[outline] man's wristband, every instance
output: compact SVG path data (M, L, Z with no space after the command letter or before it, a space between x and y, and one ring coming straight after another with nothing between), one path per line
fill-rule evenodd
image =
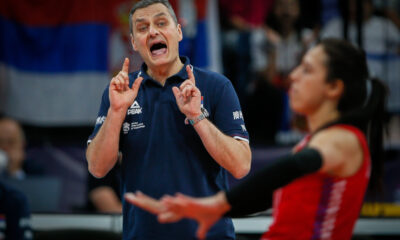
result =
M197 117L193 119L188 119L188 122L192 125L194 125L204 119L208 117L209 116L208 112L205 108L201 107L201 114Z

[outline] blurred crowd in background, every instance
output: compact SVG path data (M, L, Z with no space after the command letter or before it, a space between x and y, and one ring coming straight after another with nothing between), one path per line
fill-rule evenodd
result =
M0 2L0 113L0 168L2 177L20 179L37 176L47 176L53 184L43 191L62 186L60 190L55 189L53 193L59 193L54 210L43 206L45 211L77 212L90 211L120 212L118 189L118 179L110 175L102 184L89 176L84 154L87 138L93 129L102 93L112 76L120 70L125 56L130 58L130 71L138 70L142 62L139 55L132 50L129 33L128 12L136 1L132 0L75 0L45 1L17 0ZM275 149L290 147L305 135L307 128L302 118L289 110L287 91L290 84L289 74L301 60L303 54L321 38L334 37L346 39L363 48L367 57L371 76L376 76L386 83L390 91L387 109L389 113L386 117L389 125L386 143L390 157L395 160L389 163L391 171L400 169L400 36L400 1L393 0L171 0L183 29L184 39L180 44L180 53L189 57L194 65L222 73L231 80L239 96L252 148ZM389 177L388 184L392 192L386 195L387 201L400 201L400 179ZM105 197L116 204L108 210L96 204L96 199ZM254 161L271 158L270 152L264 150L263 154L254 154ZM106 193L92 190L99 187L106 189Z

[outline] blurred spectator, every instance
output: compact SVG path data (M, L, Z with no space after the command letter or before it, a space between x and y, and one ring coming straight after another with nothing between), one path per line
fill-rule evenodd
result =
M224 75L228 77L232 82L242 105L246 105L245 101L246 91L249 82L250 74L251 57L250 56L250 38L252 30L261 26L262 25L272 6L274 0L250 0L246 1L238 0L220 0L219 3L220 16L222 35L221 33Z
M317 30L319 29L321 24L322 24L322 14L324 14L323 10L324 10L323 6L327 0L299 0L300 13L299 20L299 25L303 28L311 29L315 29Z
M88 174L88 211L92 211L104 213L122 213L122 205L120 195L120 167L117 163L114 168L103 178L99 179L92 176L92 174Z
M324 25L329 22L329 21L338 17L340 17L340 13L339 0L321 0L321 24Z
M20 192L0 182L0 239L11 240L27 240L32 239L33 235L31 230L30 221L30 211L27 198Z
M379 15L380 14L386 17L392 21L397 27L398 28L400 28L400 16L399 18L400 10L400 1L396 0L384 0L386 1L378 0L373 0L373 3Z
M392 136L400 134L395 132L399 130L400 95L398 94L400 91L400 33L398 28L390 19L374 15L375 7L372 0L362 0L362 33L358 33L356 24L357 12L356 0L348 0L348 19L347 34L348 38L353 44L357 44L358 34L362 34L362 46L365 51L371 76L375 76L385 81L389 88L390 93L388 99L388 111L392 116L389 125L389 132ZM321 38L332 37L344 38L344 24L342 18L336 18L329 22L322 31ZM380 4L380 7L387 6Z
M255 31L252 37L252 45L253 66L257 72L262 72L265 74L265 78L274 83L274 85L284 88L288 87L289 83L287 78L289 73L298 63L304 50L304 47L302 41L309 32L301 28L298 21L300 15L299 0L276 0L274 6L272 13L267 19L266 26Z
M252 63L256 76L255 80L252 87L252 93L248 100L247 114L248 130L252 137L256 141L260 141L270 143L273 141L278 130L288 131L291 127L290 118L286 91L289 85L288 75L293 68L298 64L305 49L305 39L310 38L314 32L302 28L299 24L300 6L298 0L276 0L274 4L272 13L267 18L266 26L253 32L251 40L252 52ZM260 119L260 115L268 116L268 119ZM294 142L299 139L293 139Z
M231 25L231 27L242 30L251 30L251 28L257 27L262 25L272 7L274 0L251 0L247 1L237 0L220 0L221 17L228 17L221 20L228 22L223 22L223 25Z
M6 117L0 117L0 150L2 150L6 153L7 157L7 165L5 169L0 173L0 176L13 178L20 179L24 179L28 175L38 175L43 174L43 169L39 165L35 163L31 160L25 159L25 136L23 130L18 122L10 118Z

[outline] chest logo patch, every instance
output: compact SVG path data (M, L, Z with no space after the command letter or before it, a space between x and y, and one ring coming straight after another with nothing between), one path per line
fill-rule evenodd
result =
M138 102L135 100L131 106L130 106L128 110L127 115L131 115L140 114L142 113L142 109Z
M140 129L142 128L146 128L145 127L144 123L135 122L127 123L129 122L124 122L122 126L122 130L124 134L128 134L130 132L128 131Z

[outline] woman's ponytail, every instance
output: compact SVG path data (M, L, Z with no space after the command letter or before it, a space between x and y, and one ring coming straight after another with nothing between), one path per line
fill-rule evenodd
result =
M369 186L370 193L377 195L378 193L382 193L383 179L383 170L384 158L384 141L383 137L385 132L387 131L386 126L385 120L386 114L386 103L388 91L386 87L381 80L376 78L372 78L368 80L371 84L371 88L369 93L367 93L367 101L364 107L363 107L366 119L368 119L366 125L366 131L371 157L372 164L372 168Z

